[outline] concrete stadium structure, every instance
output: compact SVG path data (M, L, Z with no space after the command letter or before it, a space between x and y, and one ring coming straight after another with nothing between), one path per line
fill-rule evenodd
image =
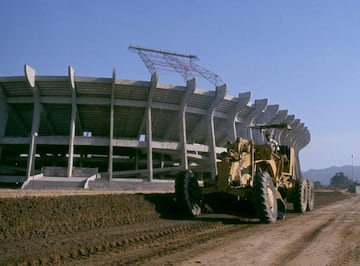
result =
M151 182L164 178L171 178L171 174L184 169L192 169L197 172L205 173L214 177L217 173L216 163L221 152L225 151L227 140L233 141L238 137L253 139L259 143L265 142L261 131L248 126L255 124L271 124L288 123L293 130L276 129L272 132L279 143L294 147L297 153L310 142L310 134L306 126L293 115L289 115L287 110L280 110L279 105L268 105L268 99L261 99L250 102L251 92L244 92L235 97L227 95L226 85L216 87L214 91L201 90L197 88L195 79L188 80L185 86L177 86L159 83L157 73L153 74L150 81L137 81L118 79L114 70L111 78L80 77L76 76L73 68L69 65L68 76L36 76L33 68L25 64L24 70L25 75L21 77L0 77L0 182L26 182L39 175L65 177L69 180L78 177L87 179L91 176L111 181L131 177Z

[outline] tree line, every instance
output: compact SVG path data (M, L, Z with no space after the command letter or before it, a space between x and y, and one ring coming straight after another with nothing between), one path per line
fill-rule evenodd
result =
M351 179L348 177L342 172L337 172L330 180L330 185L324 186L326 185L322 185L320 181L316 181L315 180L314 185L316 189L336 189L347 190L348 192L355 193L356 191L356 186L360 186L360 183Z

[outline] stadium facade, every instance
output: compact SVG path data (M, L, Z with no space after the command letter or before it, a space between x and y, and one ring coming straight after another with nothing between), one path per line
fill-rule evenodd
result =
M111 78L82 77L76 76L73 68L69 65L68 76L37 76L34 69L25 64L23 77L0 77L0 182L24 182L37 174L69 177L95 174L99 179L114 180L125 177L144 178L151 182L155 179L170 178L172 174L184 169L192 169L197 172L217 176L216 163L220 154L226 150L227 140L233 141L238 137L244 137L260 143L264 141L262 131L249 126L257 124L274 124L285 123L290 125L292 130L274 129L272 133L280 143L294 147L297 153L310 142L310 134L306 126L293 115L289 115L287 110L280 110L279 105L268 105L268 99L261 99L250 102L251 92L240 93L235 97L227 95L226 85L219 86L212 91L200 90L196 85L196 79L188 80L185 86L178 86L160 83L156 73L152 75L150 81L138 81L118 79L114 70Z

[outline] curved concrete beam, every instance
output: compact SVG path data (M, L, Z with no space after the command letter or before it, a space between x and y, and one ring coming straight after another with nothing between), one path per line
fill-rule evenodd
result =
M36 147L36 139L38 135L39 130L41 113L41 109L40 96L38 90L35 85L35 70L29 66L25 64L24 68L26 79L29 86L32 90L33 94L34 108L32 121L32 125L31 134L29 140L29 150L28 154L27 173L27 181L30 177L30 176L34 174L35 159Z
M72 176L73 163L74 149L74 145L75 135L76 125L77 109L76 100L75 79L75 73L74 69L70 66L68 68L68 74L70 86L72 93L72 109L70 125L69 140L68 165L67 172L67 176L70 177Z
M293 147L297 150L298 150L299 142L300 142L304 132L303 130L304 128L304 123L300 123L297 128L293 131L292 142L293 140Z
M268 99L258 99L260 100L255 100L255 102L252 106L252 111L248 114L246 118L242 119L241 123L237 124L237 136L242 137L248 139L252 139L252 133L251 128L247 127L252 124L254 120L255 119L259 116L263 114L262 113L266 107L268 102Z
M271 121L278 111L279 109L279 105L268 105L261 115L260 115L252 122L256 125L260 125L267 124ZM264 139L263 130L259 129L253 129L252 131L253 139L255 142L256 143L264 143L265 140Z
M239 112L248 105L251 97L251 92L246 92L242 93L239 93L238 98L238 100L235 108L229 113L228 117L229 117L226 123L227 125L227 136L219 142L221 146L225 144L228 140L233 141L235 141L237 137L236 126L236 122Z
M30 66L25 64L24 67L25 76L28 84L31 88L34 88L35 86L35 74L36 72L34 68L30 67Z
M184 170L187 170L189 167L188 163L187 148L187 144L186 123L186 108L188 103L196 88L196 79L194 78L192 79L187 81L186 91L182 99L181 100L179 114L179 140L182 148L181 153L181 165Z
M153 151L152 144L152 117L151 106L154 94L154 92L157 86L158 80L158 76L156 72L151 75L151 85L148 97L147 106L145 112L146 137L147 147L147 158L148 178L149 182L151 182L153 178L153 158L152 149Z
M214 120L214 113L216 108L225 97L226 96L227 88L225 84L219 87L216 87L216 95L214 99L209 108L207 118L207 142L209 146L209 151L210 169L212 178L215 179L216 175L218 174L217 167L216 141L215 137Z
M286 142L287 135L291 133L289 132L292 130L287 130L285 131L281 131L278 136L280 146L281 145L289 145ZM284 121L284 123L285 123L289 125L294 121L295 117L294 115L288 115Z
M116 75L116 71L114 67L112 74L112 84L111 93L110 112L110 118L109 125L110 123L109 138L109 150L108 169L108 177L110 181L112 180L113 176L113 150L114 130L114 120L115 120L114 116L115 116L114 112L115 91Z
M151 108L152 101L153 95L158 83L158 77L157 72L154 72L151 76L150 86L148 95L147 96L147 100L145 106L141 106L145 108L145 110L140 123L139 124L138 128L137 139L139 139L143 132L144 128L145 126L146 128L146 110L150 108ZM156 85L153 84L156 83ZM150 107L149 105L150 103Z
M288 110L280 110L275 116L269 123L272 124L281 124L285 123L288 112ZM271 130L271 133L276 141L280 142L280 137L282 133L283 132L287 130L288 129L285 129L275 128Z
M70 82L70 88L73 90L75 90L75 72L72 66L69 66L68 69L68 74Z
M286 144L292 147L293 147L294 143L294 134L296 134L296 130L297 128L300 124L300 119L294 119L292 123L291 122L290 126L292 129L292 131L291 129L287 135L286 133L285 144Z

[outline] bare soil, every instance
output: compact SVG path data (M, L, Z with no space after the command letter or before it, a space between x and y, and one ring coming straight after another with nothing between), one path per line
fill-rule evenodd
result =
M315 209L304 214L294 214L290 206L285 219L272 224L260 224L249 208L223 201L223 212L205 213L194 219L189 219L180 215L175 202L173 193L159 194L123 194L112 191L36 191L0 190L0 265L360 265L360 197L339 192L316 192Z

